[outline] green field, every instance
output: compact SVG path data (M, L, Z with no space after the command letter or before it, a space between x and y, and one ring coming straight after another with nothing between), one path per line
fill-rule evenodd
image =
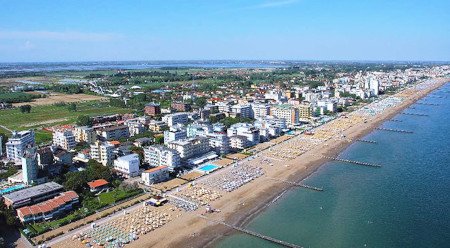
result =
M120 114L133 112L132 110L123 108L111 107L108 103L96 101L80 103L77 104L77 112L69 111L66 106L56 106L52 105L40 106L33 106L31 112L32 113L21 113L19 109L3 110L0 111L0 125L3 125L12 130L23 130L33 128L33 129L62 124L70 124L75 122L78 116L83 115L87 115L92 116L110 114Z

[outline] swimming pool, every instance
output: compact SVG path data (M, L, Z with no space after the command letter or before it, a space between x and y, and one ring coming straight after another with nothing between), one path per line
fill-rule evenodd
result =
M9 193L25 188L25 185L23 184L19 184L17 185L16 185L0 190L0 195L8 194Z
M202 166L197 169L199 170L206 173L209 172L213 171L219 168L218 166L212 164L209 164Z

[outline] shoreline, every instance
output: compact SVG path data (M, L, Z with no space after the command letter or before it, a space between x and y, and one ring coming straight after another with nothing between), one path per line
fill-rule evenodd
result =
M273 203L274 199L281 200L289 190L295 186L279 181L269 179L268 177L278 179L300 182L314 173L330 160L321 156L335 157L358 139L368 134L381 124L396 115L433 91L450 81L447 77L432 79L435 83L424 89L417 89L412 86L393 95L398 96L411 89L412 93L399 104L385 109L376 115L364 117L364 123L360 120L345 128L340 134L345 134L346 139L331 137L303 153L291 159L275 163L271 168L261 162L261 158L265 156L266 151L257 153L259 158L244 163L258 165L266 171L264 175L225 195L210 204L216 209L220 209L220 212L208 214L208 218L225 222L240 227L244 226L250 222ZM223 225L213 223L197 216L204 210L199 209L194 212L186 212L179 217L166 224L163 228L159 228L131 243L126 247L213 247L224 238L237 232ZM51 247L66 247L70 241L66 240ZM274 150L282 149L285 144L281 143L274 146ZM323 125L329 129L334 120ZM299 136L294 136L291 140Z
M286 187L273 196L268 197L264 192L259 192L256 198L260 199L254 208L254 211L247 212L247 211L238 212L234 213L235 217L227 216L224 222L231 223L242 228L247 225L270 206L283 198L286 193L297 186L290 185L286 185ZM446 84L450 79L435 79L443 81L421 92L418 97L411 99L407 99L399 105L386 110L381 114L382 118L377 119L366 128L351 138L354 140L359 139L369 134L374 131L376 127L400 113L419 100ZM331 160L323 158L311 162L311 165L305 165L308 169L305 171L298 171L293 175L289 176L287 180L295 182L301 182L318 171L323 166ZM205 243L195 242L186 247L204 247L213 248L226 237L240 232L228 229L228 230ZM336 156L353 144L355 142L353 141L332 148L323 153L327 155ZM199 234L199 236L211 236L211 232L216 231L204 228ZM168 247L178 247L182 244L176 242ZM233 223L233 219L237 219L237 222ZM274 199L278 199L275 202ZM183 242L185 246L187 244Z

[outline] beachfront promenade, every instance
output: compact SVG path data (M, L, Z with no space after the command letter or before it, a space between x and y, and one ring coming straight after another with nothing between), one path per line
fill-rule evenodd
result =
M353 112L335 119L311 131L314 135L301 134L273 145L249 157L218 170L196 180L194 184L187 184L165 193L175 200L170 201L168 205L163 208L145 207L141 205L136 205L124 211L132 213L134 218L126 218L125 214L117 214L99 222L102 226L113 227L121 234L139 231L139 239L131 242L129 247L140 247L151 244L161 247L169 247L192 236L191 242L195 242L195 233L212 225L198 219L198 214L203 213L208 205L219 211L207 215L209 220L222 220L235 214L238 206L245 207L257 206L256 199L267 190L272 186L284 181L282 190L303 184L289 178L298 174L301 178L305 177L327 159L337 158L337 153L352 141L359 140L361 136L379 126L380 122L389 118L428 93L430 89L435 88L444 83L440 81L428 81L409 87L401 92L369 104ZM92 241L92 237L85 236L80 240L72 237L75 233L89 230L89 226L84 226L69 234L65 234L46 243L54 247L83 247L81 240L87 240ZM146 221L138 221L142 216ZM229 225L237 226L227 221ZM168 233L175 234L166 237ZM161 223L155 226L155 222Z

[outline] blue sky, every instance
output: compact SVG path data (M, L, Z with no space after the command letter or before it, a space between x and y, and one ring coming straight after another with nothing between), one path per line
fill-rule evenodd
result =
M0 0L0 62L31 61L81 61L114 60L231 59L282 59L305 60L431 60L450 61L450 0L251 0L166 0L128 1L110 0L63 0L59 1L45 0Z

